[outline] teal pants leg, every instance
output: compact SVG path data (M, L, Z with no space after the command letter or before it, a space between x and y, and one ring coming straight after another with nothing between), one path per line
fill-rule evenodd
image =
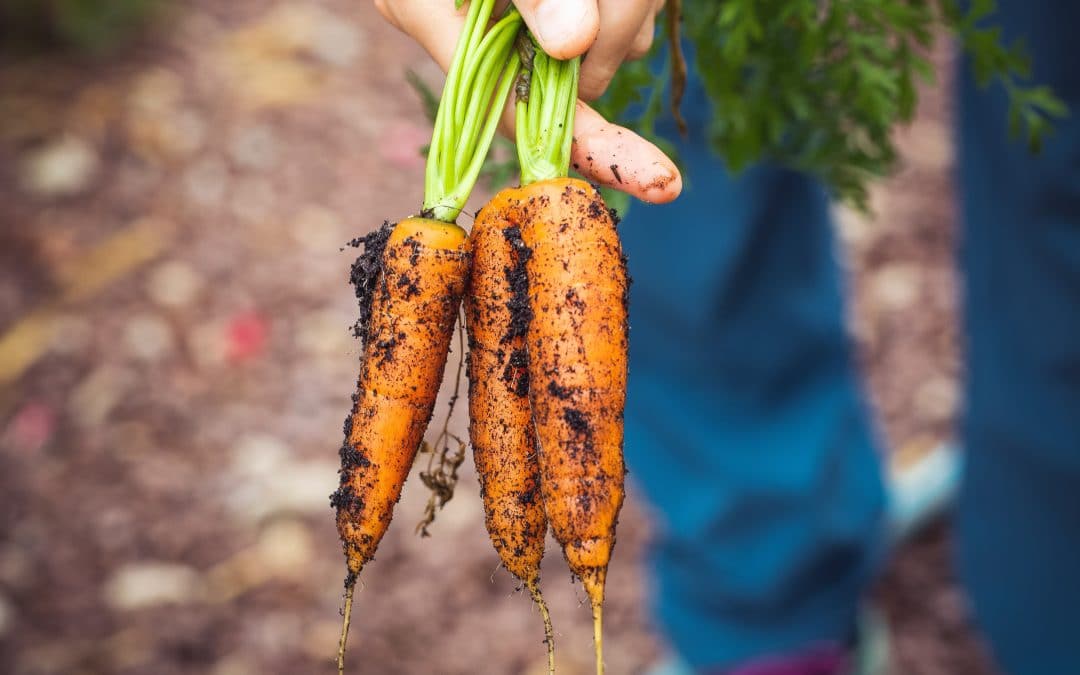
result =
M703 668L723 668L748 658L800 649L819 642L841 644L850 634L859 598L877 562L884 497L873 435L854 369L852 349L845 327L842 290L826 198L819 186L800 174L762 167L733 180L706 147L701 127L708 110L700 91L692 88L685 105L692 127L691 137L679 146L689 185L677 203L663 206L634 205L621 227L631 274L631 349L626 451L632 485L641 489L659 518L653 558L656 617L670 641L689 664Z
M960 565L978 620L1004 670L1012 675L1057 675L1080 672L1080 187L1080 45L1075 29L1080 25L1080 4L1072 0L999 0L1001 11L990 20L1003 23L1008 40L1023 35L1034 59L1034 78L1053 87L1069 104L1073 115L1059 125L1039 156L1031 156L1023 143L1008 141L1006 98L1000 90L979 91L966 70L960 77L960 148L964 227L961 257L966 276L967 371L966 474L959 505Z

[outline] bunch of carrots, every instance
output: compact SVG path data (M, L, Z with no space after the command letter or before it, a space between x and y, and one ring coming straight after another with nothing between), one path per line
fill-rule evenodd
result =
M342 673L355 582L385 533L431 417L462 300L468 337L469 433L480 482L488 532L503 565L524 583L543 615L550 671L554 671L553 628L538 585L545 537L549 525L573 573L581 579L592 606L597 673L603 673L601 617L606 573L615 542L615 525L623 500L623 418L627 370L627 273L613 216L594 187L568 176L580 61L553 60L535 44L514 8L493 19L494 0L472 0L437 112L428 158L424 202L420 214L367 235L352 274L361 308L357 331L364 343L359 380L341 451L340 485L331 497L347 562L344 621L337 658ZM477 179L510 92L515 96L516 135L522 185L499 192L477 215L470 235L454 223Z

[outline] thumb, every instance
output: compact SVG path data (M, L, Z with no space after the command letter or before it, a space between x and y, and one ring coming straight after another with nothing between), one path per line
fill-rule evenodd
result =
M546 53L557 59L568 59L583 54L591 47L597 36L600 26L597 0L515 0L515 4L528 27Z

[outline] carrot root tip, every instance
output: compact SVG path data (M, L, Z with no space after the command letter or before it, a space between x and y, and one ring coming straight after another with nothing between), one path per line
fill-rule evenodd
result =
M550 613L539 589L538 578L530 581L526 582L526 586L532 596L533 600L540 612L544 623L545 637L544 642L547 648L549 675L554 675L555 671L554 642L554 635L553 626Z
M350 573L346 580L344 606L342 614L343 618L342 629L339 641L337 657L337 667L339 675L344 675L345 669L345 658L346 644L351 621L352 608L356 577L355 573Z

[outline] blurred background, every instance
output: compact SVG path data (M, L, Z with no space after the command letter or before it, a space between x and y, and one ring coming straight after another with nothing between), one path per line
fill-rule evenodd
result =
M382 222L415 212L422 196L423 164L419 149L430 136L421 104L404 80L407 67L438 88L442 75L420 50L381 21L370 3L351 0L113 0L0 0L0 672L22 675L124 673L236 675L333 672L344 566L327 497L335 486L341 430L356 376L359 345L348 333L357 311L347 278L354 251L343 244ZM838 220L853 290L852 323L881 425L894 451L913 451L950 436L957 404L956 291L951 259L954 214L949 173L952 165L946 89L928 90L918 122L900 133L903 163L895 178L875 189L873 220L842 211ZM460 489L424 540L412 534L428 495L414 477L357 598L350 652L356 673L544 673L543 631L527 596L518 592L488 543L470 459ZM915 675L989 674L949 568L947 527L939 527L903 550L875 592L893 623L898 673ZM608 588L606 653L611 673L638 673L664 650L648 621L644 552L650 521L631 484ZM550 544L544 586L555 618L562 674L587 673L592 665L590 619L583 594Z

